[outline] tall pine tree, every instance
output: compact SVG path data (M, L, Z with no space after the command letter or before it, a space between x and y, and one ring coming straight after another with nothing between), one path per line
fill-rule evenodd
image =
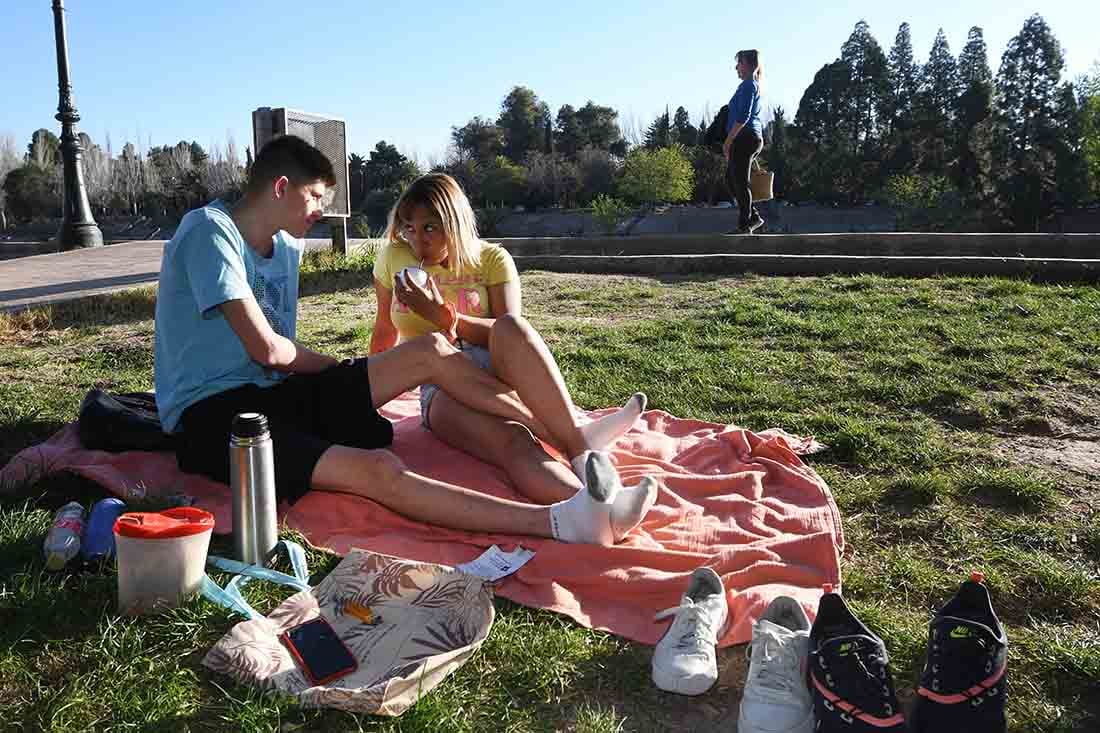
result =
M979 203L989 195L991 182L989 169L991 136L990 117L992 110L992 77L987 58L987 52L982 29L975 26L970 29L967 42L958 60L958 77L963 90L957 102L955 115L956 163L954 174L956 184L964 198L968 200L977 197Z
M798 129L798 147L790 162L798 167L790 173L799 183L799 194L821 200L845 200L849 198L851 182L848 177L852 168L853 151L850 146L850 137L841 132L850 75L849 66L839 59L820 68L802 96L795 118L795 124Z
M996 80L995 105L999 123L998 168L1003 172L998 184L998 203L1002 215L1020 231L1035 231L1041 218L1051 211L1056 195L1056 142L1058 134L1059 88L1064 59L1060 45L1042 17L1037 14L1028 18L1020 32L1011 39L1002 57Z
M850 193L851 201L865 200L868 190L875 190L880 184L881 157L879 153L882 122L889 112L890 102L890 87L886 57L866 22L861 19L841 49L841 60L846 67L849 75L843 115L843 127L850 140L851 158L849 162L853 189Z
M694 125L690 121L689 115L683 106L679 106L673 116L672 123L671 134L673 141L687 147L691 147L697 144L697 131Z
M975 26L969 29L967 42L958 59L957 70L959 83L964 88L975 82L992 84L992 73L988 62L986 45L982 28Z
M888 57L887 70L890 89L886 114L886 167L888 172L909 172L914 160L913 141L913 130L915 126L915 104L920 85L921 67L914 61L909 23L902 23L898 30L895 40Z
M1077 206L1089 198L1089 174L1084 152L1084 112L1083 97L1079 99L1074 84L1067 82L1059 88L1056 109L1056 135L1052 142L1055 158L1055 167L1057 178L1057 185L1055 197L1057 204L1067 207Z
M849 68L848 96L845 113L847 131L852 135L852 148L861 150L868 157L877 146L880 138L880 126L890 107L889 98L890 86L887 59L865 20L861 20L856 25L852 33L842 47L841 58Z
M957 65L941 28L935 37L928 61L922 70L920 90L917 101L917 127L916 144L918 170L934 176L947 176L956 149L953 125L959 93L959 86Z
M668 147L673 143L672 137L670 117L667 107L665 112L657 117L649 126L644 135L643 143L645 148L654 149Z

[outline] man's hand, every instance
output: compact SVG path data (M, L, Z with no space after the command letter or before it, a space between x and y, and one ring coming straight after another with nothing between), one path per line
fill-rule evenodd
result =
M403 279L395 275L393 292L398 301L423 318L442 328L447 322L448 318L446 310L443 305L444 300L433 278L429 276L427 287L422 287L410 278Z

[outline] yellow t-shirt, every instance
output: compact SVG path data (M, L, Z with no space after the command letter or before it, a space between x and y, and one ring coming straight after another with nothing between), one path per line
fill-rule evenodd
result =
M487 287L518 279L518 273L511 255L501 246L482 242L480 266L456 277L447 268L438 265L423 267L436 283L444 299L454 305L458 313L476 317L492 317ZM378 253L372 274L385 288L392 291L395 275L407 266L421 266L411 248L402 244L388 244ZM414 313L396 299L392 297L390 315L402 342L437 330L436 325Z

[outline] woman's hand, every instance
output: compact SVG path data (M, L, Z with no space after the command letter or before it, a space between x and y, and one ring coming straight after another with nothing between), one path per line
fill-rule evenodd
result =
M744 125L744 123L736 123L731 129L725 140L723 147L723 153L726 161L729 162L733 142Z
M395 274L393 293L396 299L415 313L440 328L444 327L448 320L448 314L443 305L444 300L433 278L429 276L427 286L423 287L414 282L412 277L404 280Z

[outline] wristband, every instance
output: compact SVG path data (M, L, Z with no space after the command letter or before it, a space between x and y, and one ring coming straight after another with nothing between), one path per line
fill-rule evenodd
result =
M447 314L447 320L446 325L441 326L441 331L450 343L454 344L458 340L457 333L458 317L456 309L452 303L444 301L442 305Z

